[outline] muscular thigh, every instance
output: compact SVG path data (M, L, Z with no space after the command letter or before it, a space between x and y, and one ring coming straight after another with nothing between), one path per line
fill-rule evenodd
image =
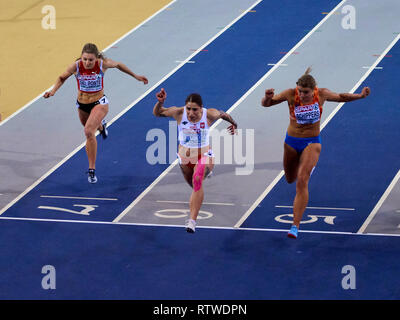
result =
M108 105L97 104L92 110L86 122L85 126L88 130L92 130L95 131L100 126L101 122L104 118L108 112Z
M191 186L192 186L192 182L193 172L194 172L193 168L189 167L188 165L180 164L180 166L181 170L186 182Z
M321 144L319 143L312 143L304 149L301 155L300 159L299 170L298 174L304 174L308 176L310 175L313 168L317 165L319 158L321 150Z
M81 122L83 126L85 126L87 121L89 117L89 113L86 112L78 108L78 113L80 121Z
M297 151L293 148L285 143L284 144L284 156L283 163L286 179L291 182L296 179L297 175L297 171L299 166L300 157Z

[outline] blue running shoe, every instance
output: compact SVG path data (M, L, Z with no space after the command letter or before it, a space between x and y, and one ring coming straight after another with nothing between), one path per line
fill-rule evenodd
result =
M106 139L108 136L107 124L106 120L103 119L102 122L102 130L99 130L101 135L103 139Z
M297 238L298 234L298 228L294 225L292 225L291 229L289 231L287 236L290 238Z

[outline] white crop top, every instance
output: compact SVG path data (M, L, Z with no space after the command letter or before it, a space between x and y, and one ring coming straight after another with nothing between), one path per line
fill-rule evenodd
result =
M202 117L199 122L194 123L190 122L187 117L186 107L185 106L181 122L178 126L178 137L180 145L189 148L200 148L204 147L209 146L209 128L207 120L207 109L203 107L203 112Z

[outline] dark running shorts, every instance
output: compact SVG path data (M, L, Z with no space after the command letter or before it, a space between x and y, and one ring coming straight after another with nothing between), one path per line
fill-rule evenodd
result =
M99 104L108 104L109 102L106 96L105 95L97 101L87 104L80 103L77 99L76 104L77 108L89 114L94 107Z

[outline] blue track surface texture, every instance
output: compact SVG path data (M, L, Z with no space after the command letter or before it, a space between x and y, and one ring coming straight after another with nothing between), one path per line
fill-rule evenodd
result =
M146 141L146 134L156 127L168 134L168 120L155 118L151 112L155 103L155 91L149 94L111 126L109 139L98 143L99 151L97 165L99 183L89 186L85 175L87 159L83 148L2 215L11 219L1 219L0 299L258 299L400 299L400 263L398 250L400 237L362 235L345 233L311 232L307 230L356 232L381 196L398 170L400 156L398 147L400 110L395 99L397 77L400 64L400 49L397 44L391 51L392 58L385 58L380 65L383 69L374 71L363 85L371 86L372 93L368 99L345 104L322 132L322 155L310 183L310 206L355 208L348 212L319 212L314 215L335 215L332 225L319 216L315 223L303 224L297 241L286 237L287 224L275 221L277 215L292 213L286 208L275 208L276 205L292 205L296 187L281 180L249 217L242 227L273 228L281 231L235 229L197 228L195 235L186 233L182 228L109 223L167 168L169 164L150 165L146 160L146 150L154 141ZM262 2L207 47L193 58L195 64L186 64L161 85L168 93L166 106L181 106L190 92L201 92L206 106L227 110L270 69L269 63L279 61L282 51L288 51L313 27L323 18L321 12L332 10L340 1L326 0L316 2L284 0ZM56 289L45 290L42 286L42 267L52 265L56 271ZM355 269L355 289L345 289L342 284L346 275L341 272L347 265ZM79 205L90 205L95 210L86 215L37 208L45 206L80 211ZM118 200L87 200L43 198L42 195L106 198L114 198ZM88 220L83 222L13 220L12 217L49 219ZM306 210L305 219L315 213Z
M0 299L198 299L366 299L397 299L400 295L400 281L397 275L400 265L398 251L393 245L393 237L355 235L301 234L301 242L286 238L285 232L268 232L260 231L199 229L195 236L173 227L150 227L52 222L2 221L1 242L11 241L12 245L3 245L0 269L7 272L0 272ZM56 271L55 289L44 290L41 285L44 275L40 272L45 265L53 266ZM349 265L355 268L355 289L343 289L342 282L346 274L342 274L342 268Z

